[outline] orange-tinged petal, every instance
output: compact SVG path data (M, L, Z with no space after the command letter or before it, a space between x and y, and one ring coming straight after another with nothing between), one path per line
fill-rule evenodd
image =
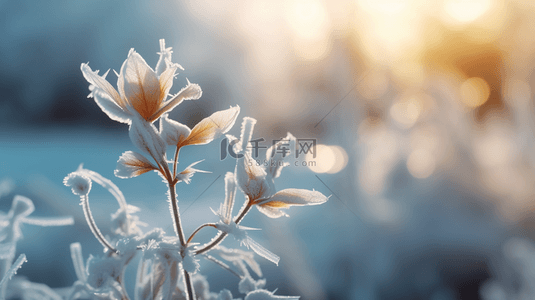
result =
M276 208L281 208L288 207L294 205L317 205L325 202L329 199L321 193L317 191L312 190L300 189L288 188L290 189L285 189L278 192L268 199L258 202L258 205Z
M121 155L117 163L117 167L114 173L116 177L123 178L129 178L138 176L152 170L158 169L147 159L142 155L138 153L130 151L127 151Z
M163 102L167 96L173 84L173 81L177 66L170 66L163 72L161 74L159 78L160 90L160 100L159 98L160 103L164 103Z
M159 109L161 101L160 83L155 73L148 65L142 57L135 51L131 50L127 59L121 68L120 77L118 84L120 90L133 108L146 120L147 120Z
M181 146L198 144L206 144L217 138L231 129L235 122L240 110L239 105L222 111L217 112L202 120L194 127L189 135L181 145Z

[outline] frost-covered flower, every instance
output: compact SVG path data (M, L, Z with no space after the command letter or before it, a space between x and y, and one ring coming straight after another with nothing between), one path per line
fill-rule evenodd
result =
M87 63L81 63L81 70L85 78L90 84L91 93L89 97L93 97L102 110L112 119L119 122L131 124L133 118L138 115L148 122L152 122L159 118L162 114L171 110L184 100L197 99L202 95L201 88L196 84L190 83L177 94L166 100L173 83L176 72L181 66L171 62L171 48L165 48L165 42L162 38L160 42L160 58L154 71L138 53L131 49L118 74L117 86L118 91L105 79L108 71L102 76L98 75L98 71L92 71Z
M228 172L225 177L225 200L218 211L216 212L212 210L216 215L220 217L220 221L214 225L219 230L233 236L240 244L252 249L257 254L271 261L277 265L281 257L279 257L265 248L249 237L246 231L249 230L259 230L259 229L242 226L235 223L232 218L232 211L234 203L237 185L235 177L233 173Z
M328 197L317 191L301 189L286 189L276 192L274 185L274 179L280 176L282 168L288 164L284 162L284 155L275 152L284 142L295 143L295 137L289 133L286 138L280 141L269 148L266 154L267 168L260 166L252 157L251 152L246 146L251 139L252 133L256 120L249 118L244 118L240 141L236 150L243 152L243 157L238 160L236 167L236 176L238 184L242 190L247 196L249 201L256 206L259 211L271 218L277 218L283 216L287 216L287 214L280 210L292 206L301 205L314 205L321 204L327 201Z

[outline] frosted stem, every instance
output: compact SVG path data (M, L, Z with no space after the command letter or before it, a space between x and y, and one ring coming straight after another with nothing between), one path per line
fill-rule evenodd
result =
M88 195L81 195L81 200L85 217L88 224L92 232L100 243L106 248L114 252L114 253L118 253L119 252L110 245L110 244L104 237L96 225L91 213L88 202Z

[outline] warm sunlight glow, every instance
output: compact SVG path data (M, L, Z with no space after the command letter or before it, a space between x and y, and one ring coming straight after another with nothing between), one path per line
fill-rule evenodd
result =
M461 23L468 23L474 21L480 17L488 11L492 6L492 0L445 0L443 8L448 16Z
M484 79L476 77L472 77L462 83L460 87L460 92L461 100L463 104L470 108L475 108L482 105L487 101L490 94L490 87Z

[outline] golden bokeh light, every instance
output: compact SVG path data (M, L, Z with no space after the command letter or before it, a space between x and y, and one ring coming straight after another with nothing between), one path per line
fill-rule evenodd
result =
M428 150L424 148L420 149L415 149L409 156L407 160L407 167L411 175L416 178L422 178L420 179L426 178L433 174L435 170L435 158L432 153Z
M488 99L490 95L490 88L488 84L484 79L477 77L472 77L463 82L460 87L460 98L462 102L466 107L471 108L475 108L480 106L484 104Z
M348 162L348 156L346 151L342 147L336 146L330 146L322 144L318 144L316 147L316 157L311 153L307 153L305 159L309 168L316 173L327 173L332 174L337 173L344 169Z

